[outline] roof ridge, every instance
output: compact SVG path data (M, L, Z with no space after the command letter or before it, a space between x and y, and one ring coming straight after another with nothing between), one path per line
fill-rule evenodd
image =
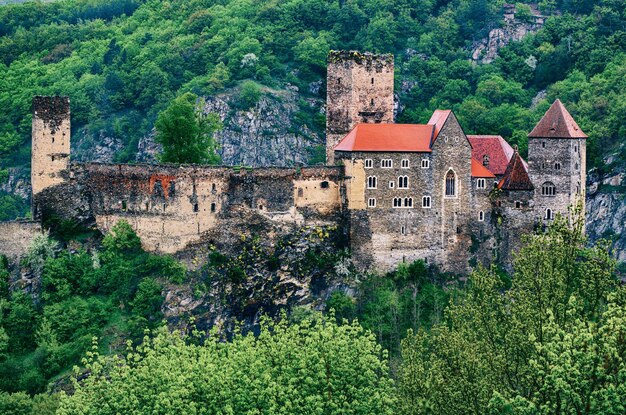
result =
M533 190L534 188L527 171L523 160L519 154L517 146L514 146L514 153L508 165L503 177L498 184L498 188L505 190Z

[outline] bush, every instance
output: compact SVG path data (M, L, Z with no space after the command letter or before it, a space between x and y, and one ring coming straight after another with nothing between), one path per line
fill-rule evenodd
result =
M247 110L255 106L259 102L261 95L261 87L256 83L252 81L245 81L241 86L239 97L239 99L236 106L240 109Z

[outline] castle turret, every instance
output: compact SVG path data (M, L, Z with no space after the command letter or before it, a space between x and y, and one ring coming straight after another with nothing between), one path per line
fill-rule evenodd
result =
M534 203L536 213L546 220L552 220L557 213L567 214L569 207L581 202L584 209L586 173L586 140L587 136L579 127L558 98L552 105L529 135L528 150L528 160L530 177L535 187Z
M327 85L327 109L326 148L327 164L334 164L334 147L359 123L392 123L394 106L393 94L394 80L394 67L393 56L389 54L381 55L351 51L330 51L328 58Z
M66 179L69 166L70 144L70 110L68 97L59 97L37 96L33 98L32 133L31 179L33 200L33 216L38 217L38 210L35 203L35 196L46 188L60 184Z

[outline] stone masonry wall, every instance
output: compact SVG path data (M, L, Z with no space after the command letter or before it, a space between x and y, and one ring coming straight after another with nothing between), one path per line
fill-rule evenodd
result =
M31 176L33 196L48 187L56 185L63 181L61 173L68 170L70 149L70 110L68 97L38 97L33 98L32 145Z
M36 198L38 204L47 206L43 216L55 214L63 218L74 217L80 210L86 224L91 217L99 231L106 232L120 220L126 220L132 225L147 250L165 253L178 253L192 245L203 241L218 245L228 246L252 228L270 239L301 226L338 226L342 221L342 188L343 172L341 167L276 168L246 169L224 167L156 165L88 164L74 163L67 183L48 190ZM77 202L68 208L62 200L70 194L75 194Z
M333 149L345 135L351 131L358 123L392 123L394 107L393 95L394 79L394 64L392 55L376 55L351 51L331 51L328 57L327 86L327 120L326 137L327 145L327 164L334 164L334 154Z
M535 187L534 200L535 214L538 219L545 218L546 210L551 209L553 213L567 214L569 206L575 205L579 200L584 200L584 190L586 179L586 144L584 139L529 138L528 161L530 177ZM554 184L556 188L556 196L542 196L542 185L546 181ZM560 169L555 168L556 163L560 163Z
M29 221L11 221L9 222L0 222L0 254L3 254L13 260L18 259L26 253L31 242L35 236L42 233L42 229L39 222Z

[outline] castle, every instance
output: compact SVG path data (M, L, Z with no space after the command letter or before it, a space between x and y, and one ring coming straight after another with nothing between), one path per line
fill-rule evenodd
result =
M271 246L283 235L305 226L341 228L355 263L360 269L392 270L399 262L420 259L452 272L465 273L475 264L496 261L510 265L511 253L519 248L521 234L529 232L585 198L585 135L558 99L529 134L527 162L500 136L466 135L452 110L436 110L427 124L394 124L394 67L393 56L335 50L329 54L327 82L327 166L294 168L249 168L188 165L162 165L79 163L70 160L70 110L68 97L35 97L33 101L32 141L32 217L45 223L49 218L74 220L106 232L120 219L130 222L147 250L180 254L208 244L219 249L234 245L242 233L259 234Z

